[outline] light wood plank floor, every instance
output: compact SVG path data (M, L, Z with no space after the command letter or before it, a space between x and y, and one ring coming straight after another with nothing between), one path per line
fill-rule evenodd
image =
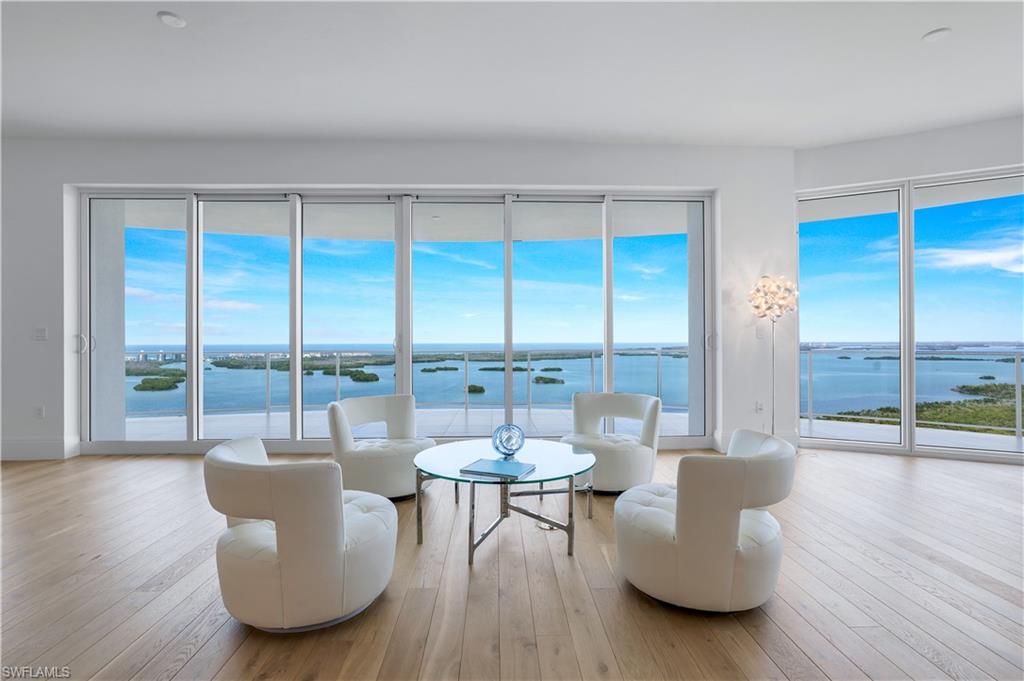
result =
M81 679L600 679L1022 679L1022 468L1008 466L806 450L800 457L793 496L772 510L783 524L788 546L777 594L760 609L729 615L712 615L665 606L638 592L616 575L612 497L596 496L593 521L578 516L576 557L566 557L564 533L542 531L516 514L480 547L473 568L466 565L466 505L455 507L451 485L436 483L427 491L424 545L416 546L412 501L400 502L399 546L394 578L383 596L358 619L309 634L269 635L239 624L226 613L219 597L213 551L223 520L205 502L200 457L82 457L64 462L3 463L2 470L2 664L69 668L72 678ZM673 481L677 454L660 455L656 478ZM494 490L482 493L481 521L498 511ZM547 513L564 513L564 498L550 496L542 503Z

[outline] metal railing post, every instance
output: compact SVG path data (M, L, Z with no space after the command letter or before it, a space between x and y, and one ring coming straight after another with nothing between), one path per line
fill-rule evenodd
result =
M341 390L340 357L340 352L335 352L335 397L336 401L341 399Z
M812 421L814 417L813 404L813 351L809 349L807 351L807 416L809 421Z
M268 351L265 355L266 366L265 373L265 411L267 416L269 417L271 412L271 355Z
M526 375L527 387L527 402L528 412L532 412L532 389L531 382L532 384L531 354L528 350L527 355L527 368Z
M660 399L662 396L662 348L658 347L656 350L656 396Z
M596 353L592 350L590 354L591 384L591 392L596 392Z
M464 410L468 415L469 397L469 393L468 389L469 383L469 377L468 352L464 352Z
M1019 352L1015 354L1014 368L1015 366L1015 433L1018 449L1024 449L1024 415L1022 415L1022 353Z

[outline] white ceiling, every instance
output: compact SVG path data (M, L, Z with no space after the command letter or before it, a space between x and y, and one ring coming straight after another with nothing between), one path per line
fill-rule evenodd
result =
M9 136L501 139L634 141L806 147L927 129L1021 113L1024 51L1022 3L911 3L523 4L148 2L100 3L3 3L3 132ZM154 16L158 9L174 10L190 22L183 31L165 27ZM946 41L925 44L919 36L941 25L955 29Z

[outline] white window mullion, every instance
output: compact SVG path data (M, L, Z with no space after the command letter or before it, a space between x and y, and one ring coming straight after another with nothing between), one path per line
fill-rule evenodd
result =
M611 220L614 208L614 201L607 197L603 203L602 216L603 268L603 282L604 304L603 372L604 392L614 392L614 374L613 369L614 345L614 335L613 312L614 302L613 279L613 232Z
M503 234L504 252L504 358L504 423L513 423L514 417L514 409L513 338L513 282L512 203L513 195L505 194L504 201ZM531 377L527 376L527 382Z
M412 395L412 261L411 257L412 243L412 196L404 195L396 203L395 283L396 289L396 322L394 348L395 356L396 394Z
M203 387L204 373L201 312L202 308L202 205L198 202L196 194L192 194L187 198L186 217L187 242L186 265L186 298L187 302L186 319L186 361L187 385L186 402L187 440L203 440L202 416L203 410Z
M301 440L303 436L303 398L302 385L303 379L302 360L303 356L302 323L302 286L303 280L302 265L303 244L302 199L299 194L289 194L290 229L290 330L289 338L290 368L289 378L290 390L290 436L292 440Z
M902 432L901 443L904 449L912 452L915 448L916 414L916 350L914 308L914 233L913 200L910 182L904 182L900 189L900 205L901 241L900 252L901 261L900 276L901 335L900 343L901 353L902 418L901 423Z

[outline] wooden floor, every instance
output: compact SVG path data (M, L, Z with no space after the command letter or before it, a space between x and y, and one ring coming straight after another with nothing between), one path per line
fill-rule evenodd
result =
M593 521L578 520L575 558L567 558L564 533L543 531L517 514L481 546L472 569L466 563L466 505L454 507L451 483L436 483L428 490L424 544L416 546L413 502L400 502L399 546L394 576L384 595L356 620L311 634L269 635L243 626L227 615L220 600L213 555L215 539L225 523L206 503L199 457L81 457L65 462L3 463L2 664L68 668L75 679L834 679L1022 679L1022 469L1010 466L826 452L803 452L793 495L772 510L783 524L788 546L776 595L761 608L731 615L710 615L663 605L639 593L616 575L611 497L596 496ZM656 479L674 480L676 455L660 455ZM494 490L482 496L481 523L498 510ZM565 498L549 497L542 503L547 512L563 513Z

